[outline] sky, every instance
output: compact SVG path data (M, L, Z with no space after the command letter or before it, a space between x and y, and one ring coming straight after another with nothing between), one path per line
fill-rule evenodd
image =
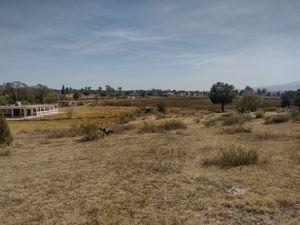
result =
M148 89L152 88L198 90L208 90L214 82L221 81L230 83L239 89L248 85L255 87L284 83L300 80L300 0L126 0L0 0L0 83L18 80L30 85L41 83L59 89L63 84L76 88L88 86L96 87L108 85L125 89Z

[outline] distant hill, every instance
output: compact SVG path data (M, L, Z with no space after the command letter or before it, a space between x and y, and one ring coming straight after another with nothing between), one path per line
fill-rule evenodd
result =
M273 85L261 87L259 87L260 89L264 88L268 90L269 91L273 92L280 91L295 90L300 89L300 81L296 81L294 82L283 84L277 85Z

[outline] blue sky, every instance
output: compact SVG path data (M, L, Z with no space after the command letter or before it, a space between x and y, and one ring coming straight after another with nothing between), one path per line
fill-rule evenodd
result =
M60 88L62 84L76 88L87 86L97 87L106 85L121 86L125 89L151 88L199 90L209 89L213 82L220 81L232 83L238 88L248 85L256 87L273 84L286 83L300 79L300 0L294 0L179 0L68 0L0 0L0 83L17 80L30 84L43 83L51 87Z

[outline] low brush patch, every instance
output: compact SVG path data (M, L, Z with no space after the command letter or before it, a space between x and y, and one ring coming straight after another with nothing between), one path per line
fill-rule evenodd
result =
M182 129L186 129L187 127L183 122L176 120L170 120L172 121L168 121L162 124L156 125L154 124L144 123L144 125L140 128L139 133L151 133L167 131L172 130Z
M265 124L274 124L279 123L288 122L289 118L287 114L277 114L279 115L269 116L265 117Z
M221 167L231 167L248 165L255 164L258 162L259 155L257 150L253 148L248 148L235 145L237 146L220 147L218 155L211 159L206 159L203 164L203 165L207 166L214 165Z
M223 121L222 125L225 126L229 126L237 124L242 124L248 121L251 121L252 119L251 115L249 114L231 114L227 116L226 116Z
M243 133L251 133L252 129L250 127L246 127L242 125L236 125L229 127L225 127L223 128L223 132L228 134Z

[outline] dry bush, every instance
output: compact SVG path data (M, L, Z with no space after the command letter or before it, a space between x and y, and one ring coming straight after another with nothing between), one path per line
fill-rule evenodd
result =
M222 125L225 126L229 126L237 124L242 124L248 121L251 121L253 119L251 115L247 113L243 114L230 114L224 118Z
M94 140L99 139L104 136L97 130L92 130L90 131L83 136L80 140L81 142L85 142Z
M199 120L198 118L193 121L196 123L200 123L200 118Z
M265 124L270 124L279 123L288 122L289 118L288 115L284 114L277 114L279 115L269 116L265 117Z
M97 125L95 124L88 123L84 123L79 126L72 126L69 128L64 128L44 129L38 129L34 131L36 132L46 134L48 138L54 138L73 137L80 136L84 135L84 138L87 140L92 140L97 138L97 135L101 136L101 133Z
M165 114L167 111L166 103L162 101L161 101L157 103L156 108L158 112Z
M0 156L6 156L10 155L10 149L7 147L3 147L5 148L0 148Z
M156 133L158 130L158 126L154 124L150 124L145 122L143 126L140 128L139 133Z
M115 135L116 134L120 134L127 131L131 130L136 129L136 125L132 124L127 124L125 125L115 125L111 127Z
M254 148L247 147L243 147L239 145L232 145L234 146L222 147L219 150L219 154L213 158L211 159L206 159L203 164L207 166L212 165L214 165L222 167L231 167L255 164L258 162L259 154L258 156L258 151Z
M184 123L178 120L173 120L165 122L162 126L163 126L165 130L171 130L182 129L186 129L187 127Z
M254 113L255 114L255 118L264 118L265 116L265 112L263 110L259 110Z
M48 135L46 136L49 138L57 138L70 137L74 137L82 135L82 130L80 127L76 126L73 126L69 128L62 128L44 129L37 129L33 132L43 133Z
M66 116L68 119L72 119L74 113L74 109L75 108L71 107L69 108L68 108L66 112Z
M250 127L246 127L242 125L238 124L240 125L236 125L229 127L225 127L224 126L223 131L228 134L243 133L251 133L252 129Z
M259 140L265 140L276 139L283 138L287 137L287 134L285 132L271 131L256 131L254 132L253 133L255 138Z
M95 140L100 138L104 136L103 135L100 131L97 125L96 124L88 123L86 124L81 124L80 129L81 129L84 136L82 137L80 141L83 142L85 142Z
M124 124L129 123L129 122L134 120L136 119L136 115L133 113L126 113L122 115L121 116L119 122L120 124Z
M143 115L144 114L148 114L152 112L153 110L153 109L144 105L139 105L141 106L137 106L136 111L139 116Z
M295 121L300 121L300 113L299 109L292 109L288 112L288 116L292 121L297 122Z
M203 122L206 127L209 127L217 125L218 120L219 121L221 121L224 119L222 117L218 117L216 118L210 118Z
M187 127L183 122L176 120L171 120L159 125L152 124L146 123L140 128L139 133L153 133L166 131L171 130L182 129L186 129Z
M2 113L0 113L0 148L3 147L7 146L11 144L13 140L13 136L12 135L8 124Z

